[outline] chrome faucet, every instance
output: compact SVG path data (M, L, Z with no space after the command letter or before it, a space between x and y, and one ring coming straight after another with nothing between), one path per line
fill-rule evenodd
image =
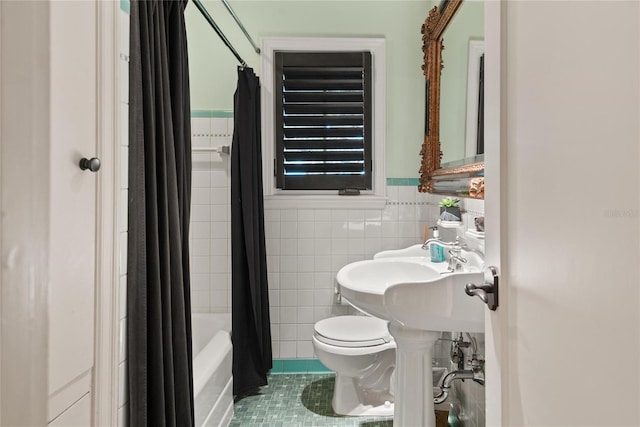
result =
M458 246L453 248L448 251L450 256L449 261L448 270L454 272L461 271L463 267L463 264L467 263L467 259L463 258L461 255L461 251L462 247Z
M462 269L462 265L468 261L461 256L461 250L466 248L466 244L459 239L457 236L455 242L444 242L438 239L433 238L427 239L423 244L421 248L426 250L430 244L436 244L444 248L447 248L450 256L449 258L448 271L452 272L461 271Z
M427 250L429 245L434 243L444 248L453 248L457 247L464 248L466 245L462 242L461 242L459 237L456 237L456 240L453 242L444 242L440 240L435 238L431 238L425 241L422 246L422 250L423 249Z

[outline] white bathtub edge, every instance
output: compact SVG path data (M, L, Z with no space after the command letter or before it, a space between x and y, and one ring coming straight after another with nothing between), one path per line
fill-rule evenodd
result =
M224 358L231 350L232 346L229 332L224 331L219 331L200 352L194 360L193 365L194 391L194 396L197 396L203 388L217 367L221 365Z
M204 427L227 427L232 421L234 413L233 405L234 403L232 395L232 379L230 379L216 402L212 407L210 411L202 425ZM218 417L221 410L224 410L222 417ZM226 404L226 408L220 406L225 404L224 400L227 400ZM218 424L215 424L216 420L215 418L219 418Z

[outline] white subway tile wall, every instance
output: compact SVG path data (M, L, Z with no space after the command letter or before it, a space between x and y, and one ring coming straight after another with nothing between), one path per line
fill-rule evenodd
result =
M119 243L119 267L120 271L119 300L120 315L119 334L119 357L118 376L119 380L118 403L118 427L126 426L126 416L128 399L126 375L127 367L126 325L127 265L128 197L128 155L129 151L128 128L128 114L129 110L128 95L129 25L129 13L121 9L118 12L118 19L117 23L119 36L118 56L119 64L119 70L117 78L119 83L119 123L120 165L120 193L118 223L118 227L120 234Z
M231 312L231 293L230 204L230 160L229 155L221 153L194 151L192 155L192 194L190 232L190 252L192 312ZM231 145L233 119L228 117L214 118L192 118L192 144L194 148L211 148Z

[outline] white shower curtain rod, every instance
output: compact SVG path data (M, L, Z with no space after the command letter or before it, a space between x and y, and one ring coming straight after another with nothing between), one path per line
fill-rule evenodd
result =
M198 9L224 43L231 51L240 63L242 67L247 67L246 63L240 56L210 15L206 9L199 0L192 0ZM260 53L260 49L256 45L248 33L231 7L226 0L221 0L227 9L241 29L252 45L256 53Z

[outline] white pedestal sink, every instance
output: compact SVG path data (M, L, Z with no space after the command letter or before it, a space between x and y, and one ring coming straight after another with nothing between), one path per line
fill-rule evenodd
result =
M474 271L459 273L446 273L446 264L433 264L424 256L406 256L402 257L380 257L376 259L356 262L343 267L336 276L343 298L363 312L390 321L389 330L396 341L396 385L394 415L394 425L435 427L431 365L433 346L443 331L458 332L484 332L484 305L465 294L464 285L471 282L482 283L484 277L480 266L471 266ZM427 254L413 249L400 255Z

